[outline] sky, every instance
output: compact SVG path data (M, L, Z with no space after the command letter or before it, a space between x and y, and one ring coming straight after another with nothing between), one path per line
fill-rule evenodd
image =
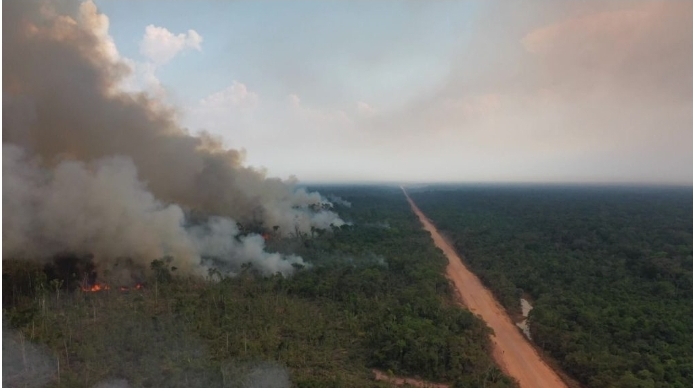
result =
M681 1L342 1L198 1L158 2L95 0L96 7L108 18L106 38L111 39L118 57L129 65L132 74L123 81L122 89L149 92L176 109L179 120L193 134L204 130L222 139L225 146L244 150L246 164L267 169L268 175L285 179L295 174L303 182L555 182L693 184L693 38L693 2Z

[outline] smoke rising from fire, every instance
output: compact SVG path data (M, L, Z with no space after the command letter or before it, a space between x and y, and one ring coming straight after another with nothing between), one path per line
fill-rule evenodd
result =
M49 349L44 346L32 343L20 333L9 329L9 322L5 321L5 317L3 315L2 328L2 386L17 387L38 388L47 385L53 377L57 369L55 359L51 357Z
M252 262L265 273L290 273L293 263L302 263L299 257L287 258L265 252L263 239L257 236L237 237L236 221L260 223L283 234L343 224L338 216L329 210L332 205L318 194L296 189L295 183L266 177L264 171L243 165L243 152L224 148L220 140L206 134L192 136L176 122L176 111L144 93L127 93L118 88L131 70L121 59L108 33L108 18L97 11L93 3L32 1L3 3L3 111L3 257L48 258L58 253L90 254L103 265L113 260L125 257L143 264L166 255L174 256L176 267L189 271L202 271L201 257L209 255L231 264ZM190 225L184 215L193 210L210 218L207 224Z
M56 253L67 252L81 256L93 255L95 263L102 269L115 270L108 265L115 264L113 259L128 258L144 267L154 258L169 256L179 259L175 266L188 272L204 270L200 265L202 256L213 257L233 270L239 268L241 263L252 263L262 272L269 274L280 272L285 274L291 272L293 263L302 264L302 258L291 256L287 258L264 251L264 240L261 236L253 235L236 238L239 232L235 221L224 217L212 217L208 222L187 227L183 210L175 204L166 205L156 199L137 178L136 168L130 159L119 157L101 159L88 164L76 161L63 161L51 170L42 169L38 161L29 159L24 150L12 145L3 145L3 160L4 198L3 204L4 221L7 226L3 235L3 255L15 258L49 258Z

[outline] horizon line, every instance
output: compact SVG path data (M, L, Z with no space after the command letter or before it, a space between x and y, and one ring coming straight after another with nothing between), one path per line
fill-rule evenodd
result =
M612 182L590 181L560 182L538 181L409 181L387 180L334 180L330 181L324 180L299 180L298 185L301 186L402 186L467 186L539 186L562 187L635 187L668 188L693 188L693 182L688 183L660 182Z

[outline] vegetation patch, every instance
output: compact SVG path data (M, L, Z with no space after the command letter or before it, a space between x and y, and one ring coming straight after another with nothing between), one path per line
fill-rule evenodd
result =
M449 235L469 266L495 294L498 300L512 313L520 313L520 296L527 292L535 300L529 317L531 334L536 344L557 360L563 369L588 387L693 387L693 230L693 192L689 189L664 188L448 187L409 190L410 195L428 216Z
M451 288L444 274L447 261L418 222L399 188L335 187L320 190L341 197L352 206L338 205L339 215L351 223L325 231L312 230L310 235L297 233L288 239L270 235L267 239L267 250L300 255L311 265L298 267L293 276L263 276L249 264L235 277L223 277L212 271L207 279L181 277L165 258L154 262L141 288L84 291L50 275L46 268L25 262L3 262L3 312L15 334L41 346L55 369L48 386L71 387L92 387L104 381L126 382L131 386L155 387L164 386L235 387L272 375L272 381L299 387L382 387L388 384L374 380L371 368L463 387L513 387L513 381L498 370L490 357L489 327L469 312L453 305Z

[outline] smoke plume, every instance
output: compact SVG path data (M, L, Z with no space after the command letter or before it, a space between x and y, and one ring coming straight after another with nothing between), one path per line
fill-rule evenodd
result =
M9 324L3 317L2 326L2 385L8 387L16 387L37 388L45 386L54 376L57 372L57 368L54 356L51 356L49 349L44 346L31 343L20 333L13 330L9 329Z
M131 70L120 57L108 33L108 18L98 12L93 3L57 2L30 0L3 3L3 230L3 258L45 259L59 253L91 254L102 266L122 257L143 263L168 255L174 257L176 266L187 271L204 271L200 264L204 255L235 265L251 262L266 273L290 273L293 263L302 263L299 257L284 257L264 252L264 240L259 236L238 237L237 223L261 225L285 235L343 223L330 209L332 204L318 194L296 189L295 183L266 177L265 171L243 165L243 152L224 148L219 140L207 134L193 136L176 122L176 111L146 93L127 93L118 88ZM193 211L204 216L204 220L192 223L185 216Z

